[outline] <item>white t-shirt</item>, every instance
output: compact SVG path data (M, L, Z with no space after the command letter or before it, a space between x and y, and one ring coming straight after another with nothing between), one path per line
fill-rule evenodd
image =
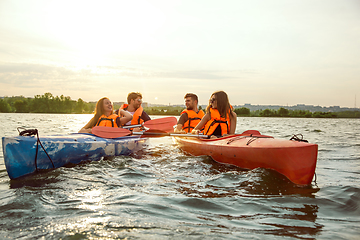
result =
M131 121L132 120L128 121L125 125L127 126L131 125ZM128 112L132 115L134 115L135 111L133 112L126 111Z

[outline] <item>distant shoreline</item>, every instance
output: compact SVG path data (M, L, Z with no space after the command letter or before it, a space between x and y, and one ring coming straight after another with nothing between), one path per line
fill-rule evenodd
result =
M68 114L83 114L81 113L91 114L95 108L96 102L85 102L80 98L76 101L67 96L54 96L50 93L46 93L43 95L37 95L33 98L26 98L22 96L0 98L0 113L45 113ZM267 105L257 105L246 104L242 105L234 105L234 111L238 117L279 117L302 118L360 118L360 108L342 108L338 106L327 107L299 104L293 106ZM147 103L143 103L143 107L145 112L150 115L166 115L179 116L184 108L182 105L168 105L154 106ZM114 109L120 108L122 102L114 102ZM207 106L201 105L200 109L204 108Z
M309 117L301 116L265 116L237 115L237 117L252 118L307 118L311 119L318 118L325 118L330 119L328 118L335 119L360 119L360 112L355 113L351 112L351 113L355 115L351 116L326 116L313 116ZM5 114L9 113L14 114L54 114L58 115L63 114L93 114L91 113L49 113L41 112L43 113L29 112L22 113L12 112L0 112L0 114ZM157 116L180 116L178 113L178 115L162 113L151 113L148 115Z

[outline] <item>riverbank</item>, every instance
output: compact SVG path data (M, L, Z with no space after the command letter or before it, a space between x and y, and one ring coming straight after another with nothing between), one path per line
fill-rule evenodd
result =
M33 98L17 97L7 97L0 100L0 112L7 113L49 113L72 114L79 114L84 113L91 114L95 108L95 102L85 102L80 98L76 101L67 96L54 96L50 93L46 93L43 95L37 95ZM252 111L246 107L242 107L238 108L233 108L238 117L281 117L304 118L360 118L360 110L334 111L323 112L321 111L311 111L307 109L301 110L294 110L283 107L276 109L260 109ZM184 106L153 106L147 107L145 103L144 110L148 115L162 115L179 116L184 108ZM114 109L120 108L119 104L114 103Z

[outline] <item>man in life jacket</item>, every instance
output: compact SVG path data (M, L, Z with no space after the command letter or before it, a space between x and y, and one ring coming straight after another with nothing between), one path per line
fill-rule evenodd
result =
M186 109L183 110L181 114L176 127L174 130L175 133L190 133L194 128L201 120L204 115L203 111L198 109L198 98L196 94L191 93L187 93L184 98L185 100Z
M142 123L147 121L151 119L147 113L143 111L143 109L141 105L142 103L142 94L137 92L132 92L128 94L127 99L128 104L124 104L114 113L118 114L119 110L123 110L128 111L131 115L132 113L133 117L132 120L126 123L125 126L142 124ZM140 129L135 128L133 131L139 131Z

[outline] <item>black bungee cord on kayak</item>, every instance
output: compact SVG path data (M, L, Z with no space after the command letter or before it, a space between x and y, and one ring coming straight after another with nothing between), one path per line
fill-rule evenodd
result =
M38 130L36 129L27 129L20 127L17 128L20 136L31 136L36 135L37 137L37 142L36 149L35 160L34 160L36 171L38 171L37 164L38 147L39 143L40 145L48 157L50 161L52 164L53 168L55 168L54 164L52 160L43 146L39 138ZM22 131L18 130L20 129L25 129Z
M253 134L251 134L249 135L239 136L231 139L226 143L229 144L237 140L244 138L250 137L250 139L247 143L246 145L248 145L254 141L259 138L274 138L270 136L260 135L253 136Z
M301 134L295 134L289 139L292 140L293 140L301 142L309 142L307 140L303 139L303 135Z

